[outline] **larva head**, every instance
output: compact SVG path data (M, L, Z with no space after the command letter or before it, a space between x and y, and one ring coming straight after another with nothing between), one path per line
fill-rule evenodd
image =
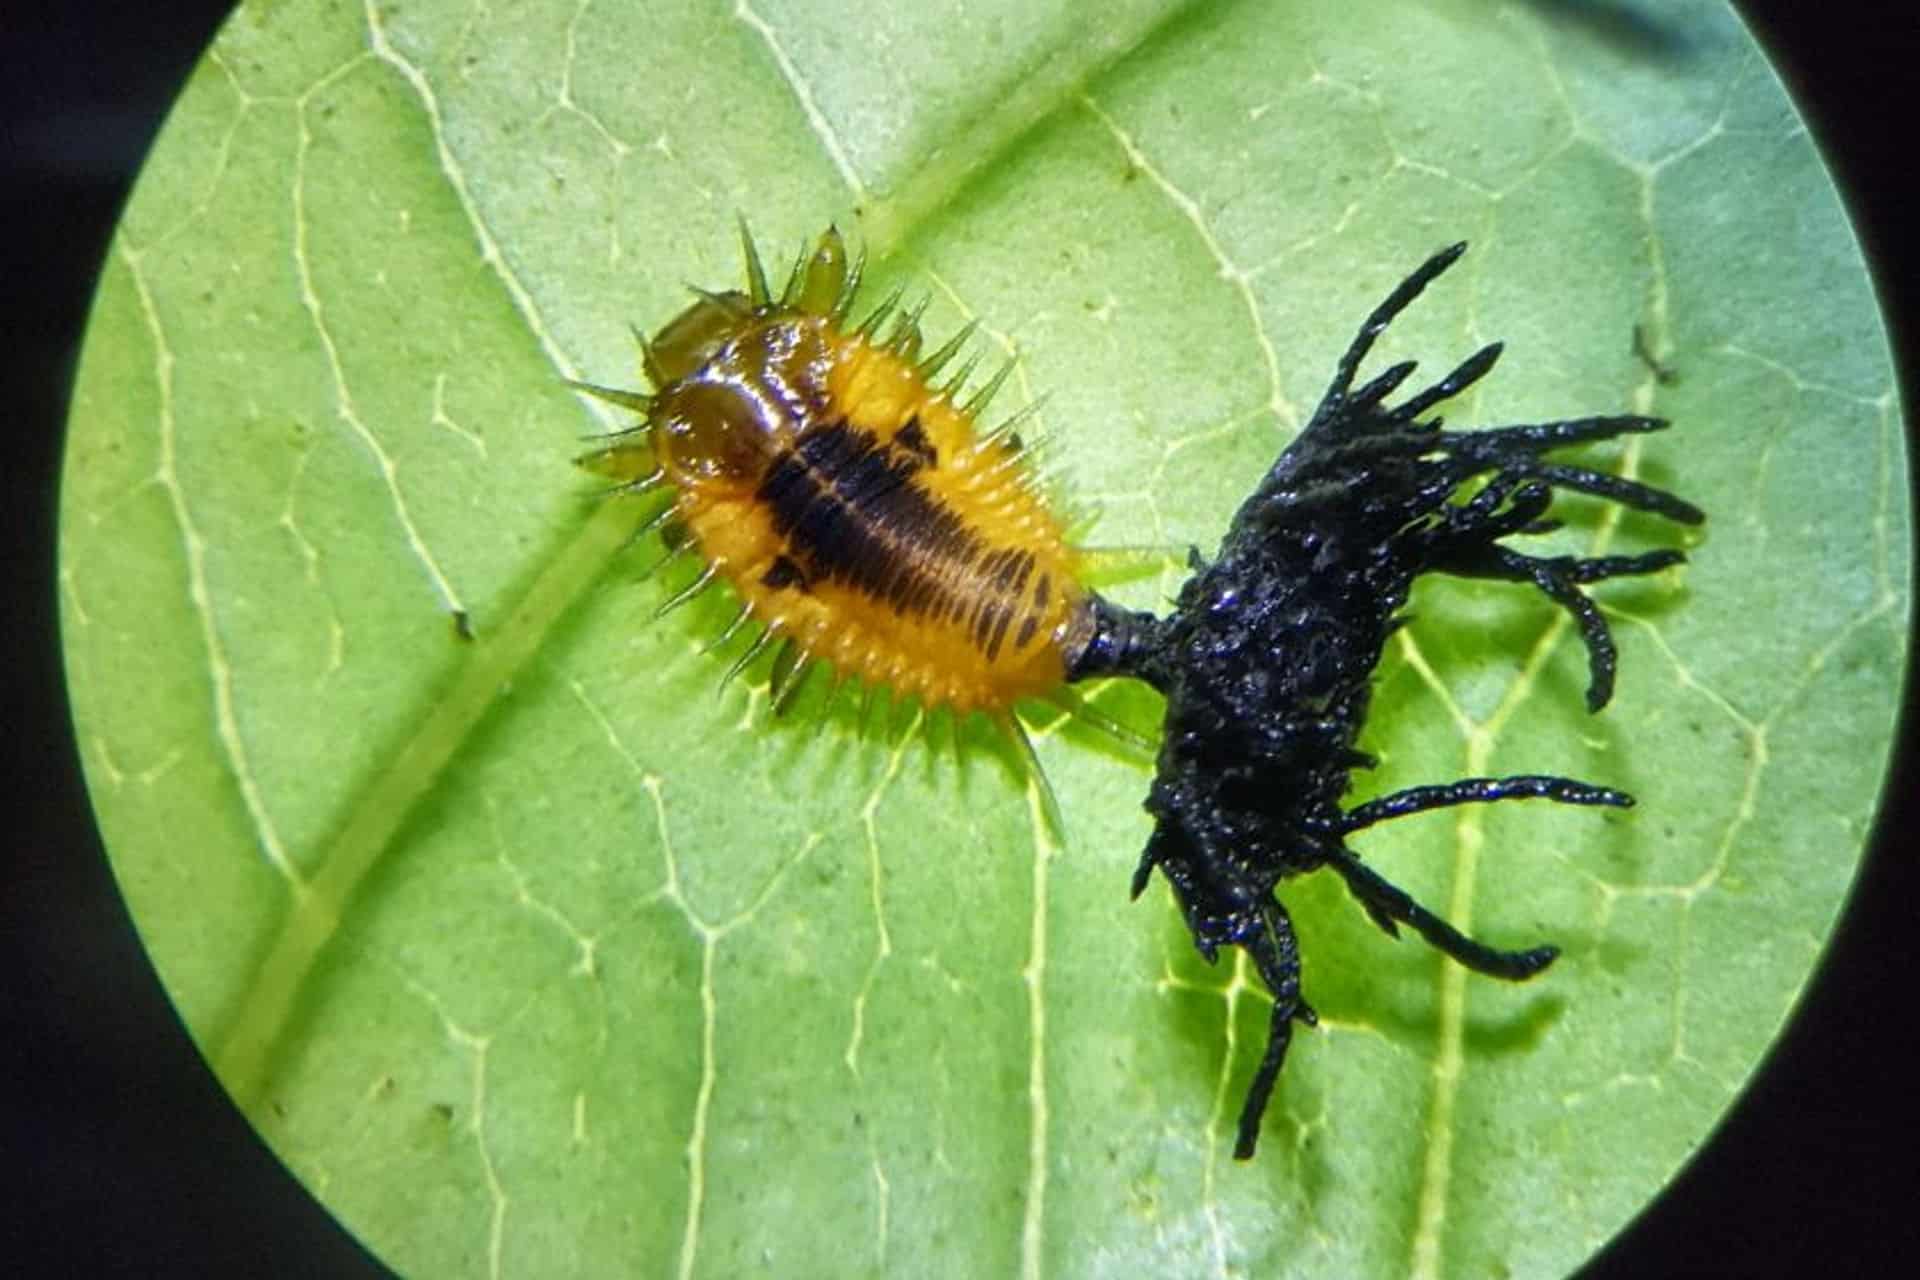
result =
M670 383L690 376L707 363L728 341L747 331L757 320L746 294L732 290L718 293L702 293L697 300L662 327L644 347L644 359L647 375L655 388L664 388Z
M640 344L646 373L655 390L651 396L575 382L577 389L645 415L644 442L618 444L580 459L582 466L633 487L667 478L681 488L735 494L752 491L771 461L788 445L797 414L823 396L829 331L842 318L858 282L860 266L849 266L843 240L832 226L796 261L778 297L771 293L757 249L742 225L747 280L745 290L696 291L697 299Z
M681 489L697 488L710 493L742 493L752 491L773 459L786 447L785 437L792 429L786 415L763 399L749 383L709 370L669 384L655 396L650 422L654 450L661 466Z

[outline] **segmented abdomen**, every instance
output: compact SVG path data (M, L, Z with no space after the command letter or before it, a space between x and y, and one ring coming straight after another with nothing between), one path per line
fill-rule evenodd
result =
M961 710L1002 711L1020 698L1047 693L1064 680L1063 642L1081 596L1074 555L1008 442L982 438L955 405L927 388L911 363L857 335L827 334L824 412L798 422L751 492L718 496L691 487L680 492L677 510L707 559L728 580L757 620L843 673ZM750 339L733 345L733 356L750 362Z

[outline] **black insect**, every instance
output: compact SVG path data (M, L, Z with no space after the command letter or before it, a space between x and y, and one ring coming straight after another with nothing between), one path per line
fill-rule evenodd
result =
M1431 572L1531 584L1574 617L1589 656L1588 709L1597 712L1611 697L1617 655L1605 620L1581 587L1610 578L1651 573L1682 562L1679 550L1604 557L1533 556L1504 545L1503 539L1557 528L1546 515L1556 489L1583 492L1692 525L1704 519L1701 510L1657 487L1542 457L1557 448L1664 428L1657 417L1606 416L1460 432L1419 416L1483 378L1502 353L1498 343L1485 346L1436 383L1390 407L1384 402L1415 370L1413 361L1396 364L1354 390L1355 370L1390 322L1466 249L1459 243L1429 258L1371 314L1343 356L1313 417L1236 514L1214 561L1198 558L1168 618L1125 610L1095 597L1093 637L1069 671L1070 679L1117 674L1144 679L1167 697L1164 738L1146 807L1156 821L1131 884L1137 898L1157 866L1171 884L1199 951L1211 962L1224 944L1245 948L1274 999L1266 1049L1242 1107L1234 1155L1249 1159L1296 1021L1317 1020L1302 994L1299 945L1275 890L1281 880L1330 866L1383 931L1405 925L1472 970L1511 980L1531 978L1555 960L1556 947L1502 951L1465 936L1362 863L1346 844L1348 835L1385 820L1452 805L1534 797L1578 805L1630 806L1624 792L1547 774L1475 779L1412 788L1343 809L1351 771L1375 763L1354 745L1366 718L1371 677L1416 577Z

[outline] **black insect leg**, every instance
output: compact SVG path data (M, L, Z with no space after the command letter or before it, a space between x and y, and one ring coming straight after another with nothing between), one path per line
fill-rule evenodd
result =
M1518 775L1502 778L1469 778L1446 784L1420 786L1398 791L1347 810L1330 829L1343 836L1381 822L1446 807L1511 799L1542 798L1568 804L1631 807L1634 802L1630 794L1552 775ZM1384 907L1385 899L1356 894L1373 921L1391 936L1398 936L1397 917ZM1327 860L1337 861L1341 853L1335 850Z
M1403 361L1383 371L1359 390L1345 391L1339 413L1379 437L1416 441L1430 450L1440 421L1415 422L1415 418L1472 386L1500 362L1501 344L1489 342L1424 391L1419 391L1388 410L1381 402L1398 389L1419 365L1413 361Z
M1632 807L1633 798L1624 792L1551 775L1519 775L1501 778L1469 778L1446 784L1413 787L1378 798L1347 810L1336 830L1346 835L1380 822L1440 808L1473 803L1486 803L1511 799L1543 798L1566 804Z
M1398 315L1422 293L1427 285L1456 261L1466 249L1465 242L1451 245L1432 256L1398 285L1369 315L1336 366L1336 372L1315 416L1315 422L1339 412L1347 402L1354 374L1378 338ZM1393 386L1405 377L1404 373L1390 380ZM1378 396L1387 392L1369 387Z
M1502 472L1494 477L1464 505L1442 509L1446 514L1441 524L1444 532L1434 535L1442 556L1461 547L1475 548L1509 535L1539 528L1552 500L1552 491L1546 484L1535 481L1524 481L1514 472Z
M1670 425L1665 419L1644 415L1597 415L1539 423L1519 424L1467 431L1447 431L1440 433L1439 442L1455 451L1475 453L1489 458L1508 459L1521 453L1537 453L1634 434L1643 434L1664 430Z
M1686 524L1699 524L1705 515L1694 505L1663 490L1631 479L1572 465L1546 462L1528 456L1522 459L1496 458L1492 461L1515 475L1524 476L1566 490L1584 493ZM1483 455L1462 451L1455 456L1480 461Z
M1503 353L1504 345L1498 341L1484 346L1470 356L1442 379L1388 411L1387 417L1396 423L1412 423L1420 414L1469 388L1490 372ZM1440 421L1436 419L1431 422L1417 425L1429 431L1438 427Z
M1389 922L1407 923L1431 945L1471 970L1493 976L1516 981L1530 978L1548 966L1559 954L1558 948L1550 945L1516 951L1503 951L1474 940L1453 927L1358 860L1350 851L1340 850L1330 854L1326 863L1338 872L1372 918L1390 933L1396 933Z
M1659 488L1628 478L1583 467L1543 461L1536 455L1567 446L1662 430L1668 425L1663 419L1637 415L1613 415L1513 426L1470 432L1440 432L1436 442L1445 447L1453 458L1477 464L1476 469L1500 469L1563 489L1585 493L1691 525L1702 523L1705 514L1696 506Z
M1300 989L1300 963L1298 943L1285 908L1269 896L1261 906L1259 931L1240 940L1273 998L1267 1044L1244 1101L1239 1119L1234 1159L1249 1160L1255 1153L1261 1122L1290 1044L1293 1020L1314 1026L1318 1017L1302 997Z
M1610 578L1656 572L1684 561L1683 553L1671 549L1637 555L1587 558L1530 556L1492 543L1477 544L1462 539L1431 561L1431 568L1457 576L1530 583L1570 613L1579 627L1589 658L1589 682L1585 697L1588 710L1596 713L1611 700L1617 656L1608 625L1597 607L1578 587Z

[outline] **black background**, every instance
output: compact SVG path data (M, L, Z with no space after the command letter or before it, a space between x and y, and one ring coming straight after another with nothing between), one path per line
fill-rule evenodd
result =
M227 6L207 0L145 6L82 0L46 6L10 5L0 24L0 241L7 458L4 713L16 784L13 857L0 892L0 1159L15 1186L0 1189L0 1244L15 1272L161 1276L196 1274L377 1275L382 1270L293 1182L229 1105L191 1046L147 964L105 866L79 777L59 666L52 548L60 433L79 335L113 222L161 117ZM1920 882L1905 834L1920 820L1912 690L1880 838L1801 1014L1749 1094L1668 1194L1592 1266L1591 1276L1920 1274L1919 1133L1916 1126ZM1920 17L1865 21L1875 6L1754 0L1741 6L1793 86L1848 199L1888 312L1909 407L1917 326L1916 230L1906 202L1917 118L1911 102L1920 54ZM1541 0L1554 10L1579 10L1584 0Z

